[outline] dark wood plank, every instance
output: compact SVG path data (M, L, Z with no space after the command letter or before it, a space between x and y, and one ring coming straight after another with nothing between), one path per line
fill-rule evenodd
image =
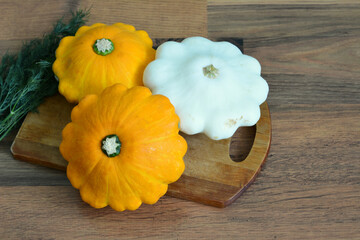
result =
M360 206L358 202L358 195L354 194L360 190L358 186L350 185L327 184L305 187L300 183L283 183L283 187L275 188L266 177L262 177L255 184L243 197L228 208L220 209L170 197L163 197L156 205L143 205L136 211L115 212L109 207L98 210L91 208L80 199L78 191L69 186L56 186L0 187L1 196L0 201L0 215L8 221L2 221L0 225L0 234L11 239L56 239L60 238L83 239L107 238L112 239L300 239L360 239L360 231L358 227ZM339 196L347 196L342 198L345 201L339 201Z
M232 36L244 38L244 46L248 54L254 56L262 63L263 73L306 75L325 77L337 77L340 84L348 79L358 84L354 79L360 75L360 56L358 52L360 45L359 39L360 33L360 9L359 2L348 0L346 5L341 2L323 1L319 3L305 3L297 4L293 1L288 2L293 4L280 4L288 1L272 1L270 4L260 0L253 3L247 1L243 4L236 4L230 0L230 5L212 5L208 6L209 14L209 37L223 36L222 37Z
M14 1L2 0L0 4L2 11L0 18L0 28L3 29L0 33L0 56L9 50L10 52L14 52L19 49L24 41L40 37L45 33L51 30L54 23L64 15L66 21L70 16L70 10L83 9L87 9L91 8L91 13L88 24L99 22L110 24L117 22L123 22L133 25L138 29L146 30L152 38L186 37L196 35L207 37L207 18L206 13L207 1L204 0L198 1L185 0L180 2L169 0L157 0L150 2L138 0L134 1L118 0L120 1L87 1L89 0L75 1L37 0L31 1Z
M197 35L207 37L207 16L205 12L207 7L207 1L203 0L199 1L193 1L189 0L181 1L166 0L146 1L139 0L127 1L128 0L104 1L81 0L79 4L79 8L91 8L92 15L89 23L101 22L109 24L116 22L123 22L133 25L138 29L147 30L151 38L179 38Z
M329 184L339 185L339 187L346 185L351 185L355 187L360 187L360 165L358 160L360 152L360 104L349 105L347 104L341 104L337 105L326 105L322 106L306 105L301 105L289 110L291 105L287 105L287 110L283 109L279 109L272 114L273 126L273 137L271 153L268 160L270 163L266 165L263 176L271 181L275 185L283 183L296 183L303 186L304 190L313 186L319 186ZM360 193L353 194L360 197ZM341 201L342 196L339 196L339 201Z
M244 43L248 53L261 60L264 73L275 74L309 75L314 76L333 79L338 78L337 81L331 80L325 81L330 83L335 82L339 84L348 84L351 80L354 84L358 84L358 81L354 81L356 77L360 75L360 55L356 53L360 46L358 37L346 37L340 36L338 37L322 37L300 38L284 39L281 43L280 41L271 43L271 39L246 39Z
M272 101L269 102L271 108L284 108L284 103L291 111L291 104L297 104L329 105L334 104L360 104L360 82L354 73L351 78L342 78L334 76L330 77L322 76L314 76L304 73L298 75L289 73L291 74L263 74L263 76L269 83L270 88L269 97Z
M262 65L263 75L271 87L268 100L271 111L273 130L272 146L265 166L255 185L247 194L254 192L254 202L241 205L248 209L247 217L239 217L241 225L247 220L262 228L262 234L254 235L248 232L249 239L356 239L360 238L359 227L359 210L360 168L359 156L360 152L360 71L360 40L360 3L356 1L344 1L328 0L319 2L311 1L275 0L270 2L262 0L249 1L245 0L240 3L232 0L209 0L208 12L209 37L235 36L244 38L244 46L246 53L257 58ZM253 210L258 211L262 202L266 207L262 216L254 217L249 213ZM284 217L276 204L283 204L283 211L288 214ZM269 203L259 196L268 192ZM269 238L268 232L275 233ZM353 190L343 192L345 188ZM251 231L256 231L254 227L250 227ZM246 201L245 194L241 200Z
M282 1L276 0L271 2L267 1L230 1L226 4L220 4L222 1L210 1L208 9L209 13L208 17L209 31L210 37L214 35L228 37L233 36L247 39L251 38L272 39L266 42L270 45L275 42L280 42L294 38L340 37L339 36L347 37L352 36L358 37L360 20L358 17L360 13L359 2L355 0L349 1L300 1Z

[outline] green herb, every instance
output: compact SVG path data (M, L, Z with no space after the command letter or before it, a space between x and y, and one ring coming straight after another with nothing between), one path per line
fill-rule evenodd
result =
M30 111L35 111L44 98L55 94L58 88L58 84L52 71L52 65L55 60L55 52L61 39L66 36L75 35L78 28L85 24L90 11L84 11L80 10L75 13L72 13L72 17L66 25L61 18L55 25L54 28L50 34L46 34L42 39L35 39L25 44L17 55L13 55L5 54L2 58L0 66L0 141L15 127L16 127L26 114Z

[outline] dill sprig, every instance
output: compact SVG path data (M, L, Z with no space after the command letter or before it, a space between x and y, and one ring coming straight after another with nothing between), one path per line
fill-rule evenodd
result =
M27 113L31 111L36 111L37 107L41 104L44 98L55 94L58 88L58 84L52 71L52 65L55 60L55 52L61 39L66 36L75 35L78 28L85 24L89 15L89 11L80 10L72 14L72 17L67 24L61 19L55 24L51 33L44 35L42 39L34 39L24 44L18 54L5 54L2 58L0 66L0 141L15 127L16 127Z

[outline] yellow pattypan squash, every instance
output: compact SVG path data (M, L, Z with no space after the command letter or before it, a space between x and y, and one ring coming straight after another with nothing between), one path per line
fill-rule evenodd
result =
M99 95L88 95L72 110L70 123L63 129L63 137L60 147L61 154L68 162L67 175L72 185L79 190L83 200L96 208L101 208L109 205L117 211L137 209L142 203L153 204L167 192L168 184L178 180L184 170L183 158L187 149L186 141L179 135L179 119L172 104L164 95L152 95L148 88L140 86L129 89L119 83L107 88Z
M136 31L133 26L121 23L117 23L109 26L101 23L97 23L91 26L84 26L80 28L74 36L69 36L62 39L56 52L56 60L53 65L53 71L59 82L59 92L66 97L69 102L78 102L88 94L100 94L103 89L116 83L121 83L128 88L139 85L143 85L142 80L143 72L147 64L155 59L155 51L152 47L152 41L145 31Z

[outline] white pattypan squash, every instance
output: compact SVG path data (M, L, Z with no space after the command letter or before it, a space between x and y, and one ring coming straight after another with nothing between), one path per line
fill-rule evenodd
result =
M156 59L147 66L144 73L144 84L152 90L153 94L160 94L169 98L180 118L180 130L190 135L204 132L211 139L217 140L230 138L240 126L252 126L260 119L260 105L266 100L269 88L267 82L260 76L261 66L255 58L245 55L234 45L228 42L214 42L202 37L190 37L180 43L171 41L163 43L157 50Z

